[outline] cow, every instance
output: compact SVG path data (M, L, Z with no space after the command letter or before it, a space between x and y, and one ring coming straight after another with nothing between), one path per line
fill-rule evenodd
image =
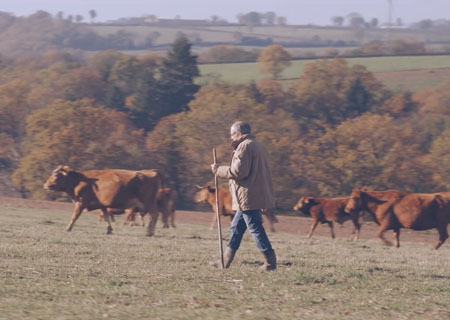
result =
M176 227L174 222L175 216L175 204L176 192L170 188L163 188L158 191L157 198L157 203L158 211L161 215L162 220L164 228L169 228L171 225L174 229ZM135 211L131 214L126 216L124 220L124 225L129 225L131 226L135 223L135 219L137 215ZM146 213L138 212L141 220L141 225L145 226L144 218ZM123 209L121 212L114 212L114 214L118 214L123 213ZM169 224L169 218L170 220L170 225Z
M395 190L379 191L363 191L354 189L344 210L349 213L358 210L366 210L374 219L379 226L377 230L377 235L384 244L391 245L391 242L385 239L383 235L386 230L394 230L395 246L400 247L399 237L401 228L405 228L415 230L424 230L436 228L439 234L439 240L433 248L437 250L445 241L448 237L447 226L450 221L450 199L449 194L445 193L426 194L416 193L407 193Z
M140 171L121 170L117 169L100 170L78 171L71 170L68 166L59 166L52 173L44 184L44 188L48 190L65 192L71 197L75 205L71 220L68 226L66 227L66 231L71 231L75 223L85 208L89 211L93 210L100 209L107 224L107 234L112 234L112 228L109 218L111 209L122 209L127 214L137 211L148 213L151 215L151 221L148 226L146 233L147 236L153 236L158 216L157 203L157 193L161 186L162 180L160 174L155 170L146 174Z
M232 208L232 199L229 189L220 188L218 189L219 207L219 214L222 216L230 216L230 221L234 218L235 212ZM209 203L215 214L216 210L215 188L208 185L204 187L199 186L195 186L201 190L197 192L194 199L196 203ZM275 232L274 223L279 222L272 210L262 209L261 212L263 216L266 216L269 223L271 232ZM214 214L211 224L210 229L213 229L217 222L217 216L218 215Z
M308 236L308 238L311 238L313 233L319 222L323 224L326 223L329 225L331 233L331 238L335 238L333 222L336 222L341 224L348 220L352 220L354 227L354 240L358 240L361 226L359 222L359 215L356 211L349 214L344 211L347 202L350 198L325 198L301 197L293 208L295 211L299 211L312 218L312 222Z

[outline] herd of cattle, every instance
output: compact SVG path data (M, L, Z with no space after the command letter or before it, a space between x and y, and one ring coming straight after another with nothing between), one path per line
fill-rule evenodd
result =
M151 216L146 231L147 236L153 236L159 212L165 228L169 228L169 222L174 227L176 193L169 188L164 188L161 174L156 170L133 171L129 170L101 170L75 171L66 166L59 166L52 173L45 183L44 188L49 190L65 192L71 197L75 205L71 220L65 230L70 231L83 211L100 210L102 217L107 224L107 234L113 233L110 221L115 214L125 214L125 223L134 223L136 215L140 215L143 225L145 215ZM383 237L386 230L394 230L395 244L399 248L400 229L424 230L436 228L439 234L439 239L434 248L438 249L448 237L447 227L450 222L450 192L428 194L410 193L394 190L381 191L353 190L350 196L345 198L323 198L301 197L293 209L313 218L308 237L311 237L318 223L327 223L330 227L332 239L334 236L333 222L342 223L350 219L354 225L354 240L358 239L361 226L359 222L362 211L369 213L378 225L377 235L386 245L391 243ZM233 217L235 212L231 209L231 195L227 189L219 189L219 215ZM207 202L216 210L215 190L212 186L200 187L195 197L196 203ZM273 225L278 221L273 210L262 210L269 223L271 231L275 231ZM212 229L216 222L216 215L213 214Z

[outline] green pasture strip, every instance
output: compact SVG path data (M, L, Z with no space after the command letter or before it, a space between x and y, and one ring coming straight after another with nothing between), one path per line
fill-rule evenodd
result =
M250 236L246 235L231 268L224 271L214 269L207 264L208 260L218 258L217 233L204 226L177 223L177 229L162 229L158 222L155 238L145 237L143 227L123 227L120 218L114 226L114 235L105 235L105 225L98 222L95 215L83 214L70 234L62 230L70 219L70 212L4 207L0 209L0 319L264 319L448 319L450 315L448 300L450 293L450 244L446 244L437 252L432 252L430 244L402 242L402 248L385 247L375 240L354 242L350 240L316 237L307 240L305 235L269 234L277 254L279 267L275 273L261 273L256 271L262 259Z
M394 57L346 58L350 65L360 64L366 66L369 71L376 73L427 69L450 68L450 55L446 56L416 56ZM201 76L198 82L203 83L213 79L219 79L233 83L248 83L252 81L258 82L261 79L267 77L267 75L261 75L258 68L258 63L231 63L227 64L209 64L199 65ZM280 75L280 79L294 79L299 78L302 74L304 66L309 63L318 61L313 59L311 60L296 60Z

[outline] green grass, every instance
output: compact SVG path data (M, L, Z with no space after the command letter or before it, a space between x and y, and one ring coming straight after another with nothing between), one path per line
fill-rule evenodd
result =
M105 226L99 223L96 216L88 214L82 216L71 233L62 231L70 218L69 212L7 207L1 207L0 212L0 319L261 319L446 319L450 317L448 298L450 294L450 244L445 245L437 252L430 251L430 244L404 242L401 249L381 246L376 240L353 242L349 240L316 237L310 240L301 235L269 234L278 256L279 268L275 273L257 273L261 258L250 236L246 236L231 268L224 271L208 267L207 260L219 257L216 232L208 230L206 226L179 224L177 229L164 230L158 223L155 238L146 238L142 227L122 227L119 221L114 227L114 235L105 235Z
M406 57L388 57L350 58L346 59L350 65L360 64L367 67L368 71L382 75L388 73L419 70L429 70L446 68L450 68L450 56L408 56ZM199 82L203 83L214 78L233 83L248 83L252 81L258 82L261 78L268 77L259 73L258 67L258 63L231 63L227 64L211 64L199 65L201 76ZM314 62L318 60L295 60L280 76L280 80L287 79L295 79L300 77L306 64ZM409 85L407 77L402 79L403 85L401 88L417 90L423 87L429 87L429 83L435 78L430 73L429 78L424 76L420 84L417 84L417 80ZM388 82L384 83L389 87L394 89L398 89L396 82ZM450 80L450 76L448 76L447 80Z

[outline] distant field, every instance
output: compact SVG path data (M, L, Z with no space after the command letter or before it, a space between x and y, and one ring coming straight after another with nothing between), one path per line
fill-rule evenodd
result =
M212 42L236 42L236 34L247 37L255 37L263 39L270 38L275 42L282 42L286 43L304 41L316 41L320 42L333 41L350 41L367 42L377 40L388 40L397 39L414 40L426 42L446 42L450 41L450 34L446 31L433 31L413 29L377 29L357 30L350 28L317 27L311 26L258 26L251 28L244 26L233 25L225 26L193 26L189 25L171 26L146 25L144 26L114 26L94 25L89 27L97 33L105 36L116 32L119 30L125 30L135 35L136 39L143 39L152 32L156 31L160 33L161 37L157 40L155 44L160 45L170 44L174 40L177 33L182 32L189 36L196 35L200 37L201 41L205 43Z
M162 229L158 223L155 238L145 237L142 227L127 228L116 224L114 234L108 236L94 214L83 214L70 234L63 231L71 211L3 206L0 209L0 319L191 319L342 319L353 320L414 319L441 320L450 318L448 299L450 295L450 244L444 244L438 252L430 251L431 243L403 242L401 248L386 247L374 240L361 240L357 242L340 238L334 240L317 236L308 240L304 235L280 233L269 234L278 256L278 271L266 274L255 271L261 263L261 257L250 236L246 236L231 268L224 271L214 269L207 265L208 260L218 258L217 234L203 225L179 223L177 229Z
M346 59L350 65L360 64L366 66L368 70L375 73L375 75L389 87L393 89L414 90L432 86L442 81L450 81L450 75L447 69L450 68L450 55L446 56L420 56L398 57L352 58ZM247 83L251 81L259 81L263 76L259 72L257 63L234 63L230 64L208 64L199 66L202 77L199 82L204 82L215 77L228 82L237 83ZM280 79L296 79L300 77L306 64L318 61L316 60L296 60L281 74ZM420 78L395 77L395 73L403 74L408 71L413 72L420 71ZM440 75L436 79L436 74ZM400 87L398 82L401 82Z

